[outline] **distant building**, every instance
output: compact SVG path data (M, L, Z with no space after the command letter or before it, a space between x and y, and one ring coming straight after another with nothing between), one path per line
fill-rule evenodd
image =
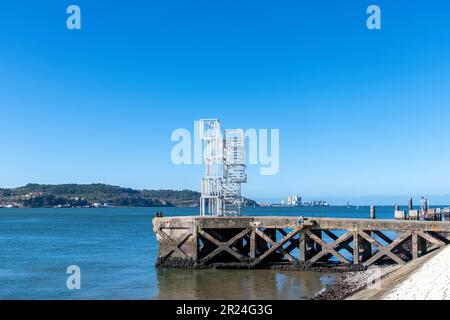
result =
M308 201L303 203L304 206L317 207L324 207L329 206L329 203L327 201L323 200L315 200L311 201Z
M291 206L300 206L302 204L302 200L301 196L295 195L293 195L288 197L288 205Z
M265 202L261 202L257 204L261 207L271 207L272 205L271 203Z

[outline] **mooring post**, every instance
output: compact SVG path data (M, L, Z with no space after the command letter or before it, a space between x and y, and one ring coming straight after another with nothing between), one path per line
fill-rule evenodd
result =
M444 211L444 221L449 221L450 215L450 208L445 208Z
M370 209L370 218L372 219L376 219L376 208L375 206L371 206Z
M437 213L437 221L442 221L442 212L440 208L438 208L436 209Z

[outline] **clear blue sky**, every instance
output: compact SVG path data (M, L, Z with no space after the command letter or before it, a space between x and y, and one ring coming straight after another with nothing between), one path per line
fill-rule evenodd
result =
M244 188L244 195L258 199L281 199L297 192L308 198L325 198L335 202L386 202L410 195L428 195L436 201L450 202L450 190L450 5L448 1L365 0L351 1L178 0L150 1L102 1L73 0L69 1L3 1L0 10L0 186L11 187L30 183L83 183L100 182L138 188L198 189L202 167L174 166L170 160L171 132L177 128L191 128L194 120L205 117L220 117L225 127L260 128L279 128L281 136L280 174L272 177L259 177L258 168L250 167L249 182ZM369 31L366 27L366 7L374 3L382 8L382 31ZM77 3L82 9L82 31L66 30L66 7Z

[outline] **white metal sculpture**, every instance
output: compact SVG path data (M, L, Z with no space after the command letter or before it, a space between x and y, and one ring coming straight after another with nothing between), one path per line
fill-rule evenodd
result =
M244 133L242 129L233 129L225 130L224 136L222 136L221 125L220 121L216 119L202 119L200 122L200 137L203 142L205 167L205 175L202 179L201 186L200 213L202 216L209 215L223 216L240 215L243 203L243 199L241 195L241 184L247 182L245 159L245 148Z
M223 202L223 215L239 215L243 204L243 199L241 195L241 184L247 182L245 158L244 132L240 128L239 130L225 130L224 147L223 172L222 188Z
M223 151L223 143L220 120L212 119L202 119L200 122L200 137L203 142L203 157L205 164L205 175L202 179L201 186L200 213L202 216L207 215L222 215L223 209L223 200L221 190L222 171Z

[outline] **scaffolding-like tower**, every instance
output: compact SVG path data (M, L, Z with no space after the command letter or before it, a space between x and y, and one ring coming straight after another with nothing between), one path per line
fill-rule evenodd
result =
M201 188L200 213L202 216L209 215L222 215L223 211L223 198L221 190L222 179L223 147L223 141L220 121L216 119L202 119L200 122L200 137L203 142L203 157L205 164L205 175L202 179Z
M247 182L245 159L244 131L240 129L235 130L225 130L224 147L223 172L222 188L223 202L223 215L240 215L241 208L243 204L243 199L241 195L241 184Z
M202 216L209 215L226 216L233 215L240 215L243 199L241 195L241 184L247 182L245 159L245 151L244 132L240 129L225 130L224 138L222 135L220 120L214 119L202 119L200 122L200 137L203 142L204 151L203 156L205 163L205 175L202 179L201 188L200 213Z

